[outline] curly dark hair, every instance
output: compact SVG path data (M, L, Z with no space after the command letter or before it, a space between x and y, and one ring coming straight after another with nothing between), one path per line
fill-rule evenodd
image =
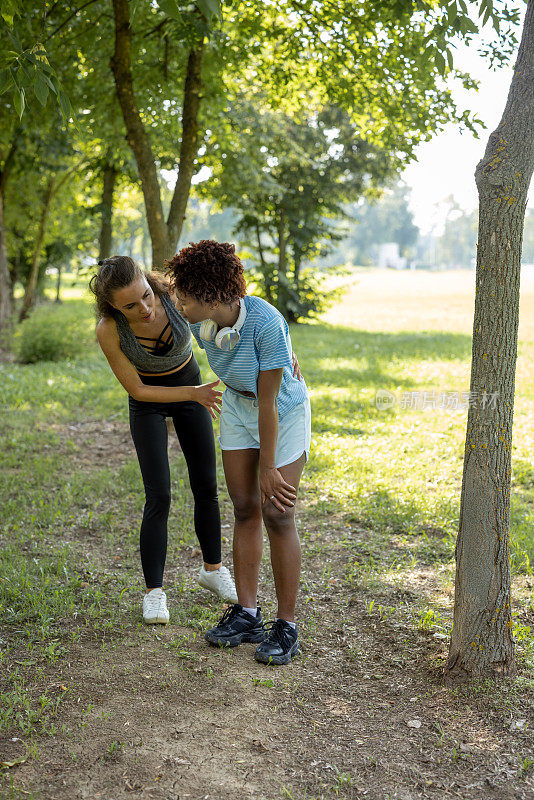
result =
M229 303L246 295L246 285L242 264L235 252L235 245L227 242L218 242L211 240L202 240L182 249L171 259L165 262L172 284L177 290L194 297L198 300L208 303L214 302Z
M97 319L114 316L115 310L112 305L113 295L115 290L129 285L140 277L144 276L155 294L160 295L168 292L170 288L168 278L160 272L154 271L147 273L129 256L114 255L98 262L99 269L89 282L89 287L95 296L96 304L96 313Z

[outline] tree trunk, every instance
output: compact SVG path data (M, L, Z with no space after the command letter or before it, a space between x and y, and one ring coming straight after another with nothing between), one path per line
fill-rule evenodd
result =
M163 265L163 260L170 255L171 250L167 228L164 218L160 190L155 161L148 136L145 130L135 99L131 66L131 38L130 13L128 0L113 0L115 24L115 50L110 62L114 78L118 100L120 105L127 133L126 137L137 163L144 199L148 226L152 244L152 266L160 269Z
M14 260L9 263L9 270L11 285L11 302L14 303L14 288L15 284L19 278L20 267L21 259L21 249L22 248L18 247L15 255Z
M524 217L529 186L534 166L534 0L529 0L522 37L506 107L500 124L490 136L484 157L477 166L476 179L479 195L479 229L470 395L466 437L459 528L456 550L456 577L453 630L445 675L448 680L465 679L474 676L512 675L515 671L514 648L512 635L509 542L512 433L517 345L521 251Z
M9 347L10 337L13 321L13 289L7 257L7 245L5 233L5 200L6 186L17 148L17 140L20 129L16 128L8 154L0 171L0 349Z
M279 252L278 267L277 307L287 321L289 312L288 305L287 265L287 254L286 225L285 212L283 208L280 208L277 228L278 230L278 248Z
M39 228L34 250L30 272L19 317L19 322L22 322L27 316L31 307L34 305L39 269L39 258L43 242L55 188L56 178L55 176L49 179L46 190Z
M107 258L111 255L112 237L112 218L114 193L117 171L113 165L106 163L104 167L103 174L102 210L101 219L101 228L99 238L99 260Z
M265 259L262 242L261 241L261 233L258 221L256 219L255 228L258 251L262 273L264 280L264 285L266 298L269 303L273 304L272 285L272 273L270 268Z
M7 256L7 248L5 235L4 218L4 193L0 191L0 349L9 346L10 333L12 325L13 311L13 305L12 286Z
M182 135L179 164L178 175L171 203L167 225L170 244L172 248L172 254L176 251L183 227L187 205L190 193L196 155L198 147L198 116L201 98L200 94L202 83L201 75L203 51L203 43L190 49L184 88L182 122Z
M302 262L302 255L299 249L294 249L293 252L294 258L293 281L293 289L300 298L300 289L299 285L301 264ZM297 317L292 309L288 309L287 321L291 324L297 323Z
M287 264L287 255L285 232L285 213L284 209L280 209L278 223L278 236L279 258L278 269L282 274L286 274Z
M144 225L142 229L141 240L141 249L143 260L144 265L148 265L150 256L150 238L148 233Z
M56 304L61 302L60 295L61 286L62 264L58 262L57 270L58 270L57 274L56 289L56 296L55 300Z

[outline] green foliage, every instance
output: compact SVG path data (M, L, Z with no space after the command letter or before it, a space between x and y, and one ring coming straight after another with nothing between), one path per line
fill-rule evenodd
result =
M323 310L330 300L321 279L310 272L310 265L328 252L340 237L337 222L345 217L344 204L365 194L370 194L392 174L398 165L397 157L367 142L344 111L334 106L308 110L307 114L290 116L279 112L262 113L254 106L244 100L233 105L226 119L227 129L224 147L210 148L204 160L213 170L212 178L203 189L223 205L235 208L239 218L236 231L250 252L262 295L277 307L288 321L293 322Z
M180 23L188 13L190 4L183 7L183 3L178 2L178 0L158 0L158 6L163 13L171 19ZM221 13L221 3L217 0L198 0L194 5L209 24L214 16L220 19Z
M30 116L25 117L17 135L18 152L5 192L5 221L7 232L7 254L13 278L26 286L35 254L36 244L49 182L53 181L54 189L43 240L38 257L39 276L38 285L42 283L46 266L58 267L86 256L88 249L93 246L97 233L97 221L88 206L92 199L93 173L80 168L83 157L72 138L62 128L58 129L56 115L44 112L39 127L32 128Z
M176 170L185 68L190 44L205 38L201 116L201 144L219 159L227 148L225 124L233 114L236 98L244 97L265 121L274 109L297 121L311 108L319 112L332 104L344 110L358 136L401 161L410 160L417 144L452 119L476 130L479 125L470 113L458 110L439 76L450 73L468 87L475 82L452 69L454 41L470 42L476 30L487 23L483 47L490 61L508 58L516 42L517 10L509 10L503 0L482 0L475 4L479 17L461 0L381 3L341 0L336 4L307 0L274 4L256 0L244 0L238 4L204 0L192 3L176 0L147 3L134 0L131 4L133 34L132 65L136 101L146 125L157 166ZM9 164L10 178L5 187L8 254L13 277L24 284L33 251L42 191L49 177L69 168L79 155L77 173L58 192L49 222L53 235L47 229L43 249L53 241L68 244L64 262L95 246L97 216L102 210L100 200L102 169L107 162L118 168L117 194L124 191L125 182L139 180L125 136L109 61L113 39L113 20L107 0L94 0L77 8L69 4L0 0L0 103L3 121L0 143L5 154L16 144L16 166ZM287 233L305 264L324 254L339 235L330 224L322 225L324 216L301 217ZM70 117L78 121L68 128L72 158L50 160L48 146L33 141L29 133L55 145L57 128ZM313 209L325 191L320 174L315 174ZM255 126L254 151L262 148L262 125ZM282 132L281 145L292 135L288 126L285 134L277 127L268 132L271 139ZM296 267L288 264L288 275L301 269L298 254ZM145 252L149 252L148 233L144 225ZM290 213L296 197L287 194ZM308 239L314 230L325 236ZM118 240L131 238L121 230ZM266 248L271 235L265 228ZM294 301L288 296L288 314ZM249 176L241 172L242 185Z
M22 118L28 102L28 95L31 90L40 106L46 106L49 95L52 96L63 117L64 121L68 122L72 114L71 103L61 83L56 70L49 62L47 51L39 40L25 47L13 29L14 22L13 15L5 11L2 5L2 15L5 25L2 37L10 49L4 48L0 60L0 94L8 93L12 100L19 119Z
M13 26L15 16L18 14L18 4L13 0L1 0L0 5L0 15L7 25Z
M39 307L22 323L16 335L16 351L19 362L27 364L42 361L55 361L73 359L80 356L89 343L89 333L86 320L77 313L77 309L66 306L47 306Z

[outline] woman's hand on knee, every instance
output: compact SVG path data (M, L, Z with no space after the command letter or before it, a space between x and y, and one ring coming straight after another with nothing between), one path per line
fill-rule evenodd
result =
M285 512L286 507L290 508L294 507L297 495L295 488L285 481L285 480L277 468L261 468L260 474L261 502L263 506L266 501L272 503L280 512Z

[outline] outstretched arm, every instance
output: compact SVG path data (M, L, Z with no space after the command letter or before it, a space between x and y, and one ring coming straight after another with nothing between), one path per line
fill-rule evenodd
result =
M157 386L151 386L143 384L135 368L120 348L120 342L115 322L111 319L102 319L97 327L97 338L114 374L125 390L136 400L148 402L172 402L193 401L198 402L206 407L214 419L221 408L221 398L222 392L214 388L220 380L198 386L183 386L179 387Z

